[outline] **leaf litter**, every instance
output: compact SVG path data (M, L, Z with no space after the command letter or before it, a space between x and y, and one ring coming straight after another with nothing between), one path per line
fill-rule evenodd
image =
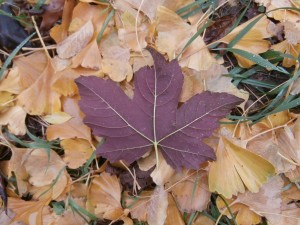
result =
M293 0L241 1L156 1L127 0L123 1L74 1L48 0L5 3L0 1L1 8L13 14L1 13L0 32L5 38L1 41L0 63L2 67L0 77L0 159L1 180L0 191L2 207L0 218L1 224L83 224L147 224L151 225L170 224L242 224L294 225L300 223L299 194L300 171L299 162L299 123L297 111L299 104L299 3ZM34 39L29 35L35 31L39 35ZM22 41L31 38L27 44Z

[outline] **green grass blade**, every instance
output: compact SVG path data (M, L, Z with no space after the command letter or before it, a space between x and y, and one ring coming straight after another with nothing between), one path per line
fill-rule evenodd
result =
M237 34L233 40L229 43L227 47L230 48L231 48L237 43L249 32L251 28L253 28L256 23L262 18L264 17L264 14L260 16L247 25L241 32Z
M223 197L224 196L219 195L220 199L221 198L229 212L234 223L234 225L237 225L235 218L235 217L232 212L229 206L226 201Z
M226 50L238 55L239 55L261 66L267 69L271 69L286 74L290 74L286 70L280 67L274 65L267 60L258 55L245 51L240 49L230 48L219 48L214 50Z
M97 43L101 43L100 42L103 36L104 32L107 27L109 23L113 17L115 13L115 11L113 8L105 20L101 29L97 37Z
M87 219L83 216L86 216L88 217L92 220L97 220L97 219L96 215L93 214L88 211L84 208L83 208L76 203L70 196L68 200L69 201L69 205L71 208L73 210L79 214L82 218L86 220Z
M22 47L36 34L34 31L34 33L30 35L19 44L12 52L6 60L2 66L0 72L0 82L3 77L3 75L5 71L10 64L12 60Z

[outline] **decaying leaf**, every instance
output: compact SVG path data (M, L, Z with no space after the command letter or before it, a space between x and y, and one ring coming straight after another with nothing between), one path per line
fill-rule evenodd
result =
M201 211L205 210L210 199L211 194L208 187L208 179L206 171L183 171L180 173L178 173L171 178L167 184L167 187L172 187L171 191L177 203L179 209L183 212L187 212L189 213L197 211Z
M153 193L147 206L147 221L149 225L163 225L165 222L167 216L168 198L168 193L165 191L163 186L156 186Z
M218 120L223 117L237 104L241 103L240 99L226 93L216 93L204 92L193 97L178 109L177 108L178 100L183 80L183 76L176 60L167 63L163 56L151 49L150 50L154 60L154 67L145 67L139 70L135 75L135 92L133 100L129 99L121 89L111 81L95 77L81 77L76 80L80 92L81 100L79 104L86 116L84 122L92 128L95 135L105 137L106 139L105 143L98 148L97 153L113 162L120 160L124 160L128 163L135 161L149 151L150 151L153 145L157 153L159 147L168 164L174 168L179 169L184 166L190 168L198 168L201 162L215 158L213 151L201 141L204 137L208 137L218 125Z
M94 32L94 30L93 25L91 21L89 21L84 25L76 32L72 34L58 45L57 50L59 57L64 59L69 58L76 55L77 54L87 45L93 36Z

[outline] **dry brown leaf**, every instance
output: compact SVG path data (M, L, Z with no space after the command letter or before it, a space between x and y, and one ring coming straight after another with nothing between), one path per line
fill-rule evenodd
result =
M69 32L71 32L77 30L81 26L89 21L92 21L94 28L94 38L98 35L108 14L107 6L105 5L94 5L82 2L79 2L76 6L73 11L71 25L70 23ZM106 34L105 32L104 35Z
M24 165L21 163L23 158L30 150L25 148L18 148L12 147L11 149L12 153L12 157L9 161L8 171L9 170L8 176L11 177L14 175L16 179L17 186L20 198L24 194L28 193L29 185L28 181L29 177L29 175L26 171Z
M129 62L130 57L130 53L129 49L123 48L122 47L115 45L117 46L111 46L103 48L102 51L103 58L101 66L102 67L102 71L110 77L113 81L120 82L124 80L130 81L133 77L133 73L132 68Z
M29 183L35 187L39 188L43 188L42 191L36 190L38 189L33 189L33 191L43 193L43 196L45 190L52 190L52 199L58 198L65 189L67 185L68 181L68 174L65 170L66 164L62 160L57 154L57 153L52 150L48 153L45 149L34 149L29 152L25 155L23 157L22 163L26 171L29 175ZM44 187L48 185L50 187ZM53 185L53 187L50 186ZM35 195L38 196L38 194Z
M279 51L283 53L292 55L293 57L297 58L300 51L300 44L294 45L289 44L287 40L286 40L271 46L271 50L272 49L276 51ZM283 61L283 66L288 67L290 67L296 64L296 60L292 58L289 58L285 57Z
M21 106L13 106L0 111L0 125L8 125L8 130L12 133L16 135L25 135L26 131L25 119L27 114L26 113Z
M82 67L95 70L99 70L101 67L101 63L102 59L101 56L96 39L93 39L86 47L82 49L82 51L73 58L72 59L72 68L77 68L78 66L82 66Z
M0 83L0 92L3 91L4 91L15 94L19 94L22 90L22 89L19 83L20 83L20 76L18 67L15 67L11 69L8 74L4 77L3 78Z
M211 192L217 191L219 193L223 195L227 198L231 198L233 194L236 195L240 192L244 194L245 190L244 184L251 192L258 192L260 187L267 181L269 177L273 176L275 173L275 169L273 165L269 162L263 158L245 149L234 144L224 137L221 137L218 145L216 151L217 161L211 163L209 173L209 188ZM224 174L221 176L218 174Z
M13 100L14 102L15 98L14 94L4 91L0 91L0 110L6 110L8 106L9 107L15 106L14 105Z
M42 225L42 212L44 207L48 205L51 199L48 197L42 200L34 201L25 201L21 199L9 197L8 200L8 208L10 208L16 214L12 221L13 222L18 221L22 221L25 225L29 225L33 224L38 225Z
M206 216L205 216L201 214L200 213L194 221L193 221L192 225L215 225L215 222Z
M296 169L292 170L289 171L285 173L285 176L289 178L290 181L296 183L296 182L300 182L300 166L297 166Z
M21 92L19 96L17 97L19 105L23 107L26 112L32 115L40 115L49 114L60 111L61 107L60 96L57 92L53 91L51 87L58 78L53 67L52 63L49 59L46 67L42 73L32 83L28 88Z
M149 51L145 50L141 53L143 54L132 55L131 58L132 63L133 71L134 72L138 71L139 69L145 66L152 66L153 64L153 59L150 54Z
M92 147L88 141L84 139L80 139L79 138L75 139L66 139L61 141L61 145L64 150L64 155L63 159L69 168L74 169L75 169L83 165L91 156L91 155L94 151Z
M245 100L241 105L243 109L245 103L249 97L249 93L245 91L237 89L237 87L231 83L232 79L223 75L228 73L227 69L222 65L216 64L212 64L211 67L206 70L198 71L186 68L183 68L184 78L184 82L180 98L180 102L185 102L194 95L206 90L214 92L224 92L232 94L241 98Z
M170 189L177 203L179 209L183 212L187 212L189 213L195 211L202 211L206 209L210 198L211 194L208 189L208 179L206 171L198 171L200 172L186 170L176 174L171 178L169 183L167 183L167 187L173 187Z
M118 35L120 42L121 46L125 48L128 48L133 51L139 52L141 51L147 46L146 37L148 35L148 31L149 25L150 24L144 23L137 27L138 28L132 27L126 27L118 29ZM136 33L137 31L138 35L137 37Z
M280 152L283 157L288 160L292 163L297 164L299 167L300 163L300 151L299 147L300 143L300 121L298 120L291 126L286 126L278 131L278 136L277 142L278 140L278 145L281 151Z
M74 0L65 1L65 2L63 11L61 24L59 25L54 26L50 31L50 36L54 39L56 43L58 43L65 39L67 36L68 32L68 28L71 22L72 14L74 8L76 3L75 0Z
M230 200L225 200L228 205L230 204L230 208L232 213L236 214L235 219L236 223L240 225L251 225L258 224L261 220L261 216L250 210L247 206L240 203L238 203L232 204L234 203ZM221 198L218 197L216 202L217 206L221 212L227 216L227 217L232 218L230 213L229 213L227 208L224 202Z
M274 114L268 117L256 124L251 127L252 135L255 135L257 137L247 142L247 149L261 156L266 159L274 165L277 173L283 173L295 169L295 165L289 161L284 157L285 153L283 153L278 143L277 137L274 132L263 133L269 130L270 131L278 126L281 126L287 123L291 118L286 110L279 113ZM277 132L280 130L276 129L275 131Z
M65 112L57 112L50 115L46 115L48 116L43 117L43 121L44 120L49 123L52 124L60 124L66 122L72 118L70 115Z
M174 59L181 51L190 38L196 33L197 29L196 25L192 26L188 24L179 16L175 12L168 9L164 7L159 7L157 11L157 17L158 23L156 29L157 29L158 35L155 43L158 50L167 54L170 60ZM181 67L187 67L198 71L207 69L216 61L209 51L204 42L202 37L198 36L189 46L184 52L181 57L179 61Z
M271 37L271 34L267 31L267 27L270 22L265 15L264 17L259 20L252 29L251 29L232 47L234 48L241 49L250 52L254 54L258 54L264 52L265 52L269 49L270 45L269 41L263 39ZM229 43L248 25L258 17L261 15L259 15L240 25L224 37L221 39L217 41L219 42ZM242 57L238 55L234 55L237 59L240 66L247 68L255 64L254 62Z
M48 59L44 52L40 51L38 51L26 57L20 57L16 58L13 62L16 67L18 68L20 77L20 85L21 89L27 88L31 86L40 76L42 73L46 68L48 63Z
M156 186L148 204L147 205L147 223L150 225L164 225L165 221L167 217L168 199L168 193L165 191L163 186Z
M91 143L91 132L89 128L87 126L83 124L82 117L83 119L83 114L81 113L77 102L78 100L74 98L66 98L63 103L63 111L67 113L72 116L72 119L71 119L64 123L60 124L51 125L47 128L46 133L47 139L50 140L54 140L58 138L62 140L65 139L77 138L81 138L87 140Z
M177 207L176 203L171 194L169 192L168 196L168 200L167 217L164 225L175 225L173 224L180 225L185 225L185 223L180 212Z
M69 36L68 37L58 44L57 49L58 56L63 59L71 58L72 57L76 55L89 43L92 38L94 34L94 29L93 25L91 21L88 21L87 23L82 26L79 30Z
M78 90L77 85L76 85L74 80L78 77L79 77L79 73L75 70L70 68L68 68L64 70L56 73L59 78L53 83L52 87L52 91L53 90L62 95L66 97L71 97L77 94L78 94Z
M140 196L131 196L126 192L124 193L124 197L126 205L127 206L129 211L130 211L131 218L136 219L140 221L147 221L147 205L153 192L154 191L143 191L138 195Z
M94 213L97 217L111 220L119 220L127 216L124 216L124 211L121 205L121 187L120 183L118 179L115 175L111 175L105 172L102 172L99 177L95 177L92 181L88 191L87 199L87 205L90 211Z

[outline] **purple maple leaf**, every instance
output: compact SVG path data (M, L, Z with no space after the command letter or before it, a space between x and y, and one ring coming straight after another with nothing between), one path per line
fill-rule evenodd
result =
M226 115L236 105L242 102L241 99L226 93L203 92L194 96L178 108L178 101L183 83L183 75L177 60L167 62L164 57L153 49L149 49L154 61L154 67L145 66L135 73L134 81L135 85L134 96L131 100L117 84L110 80L105 80L96 76L82 77L76 79L81 98L79 105L85 114L84 123L92 128L94 135L105 137L105 142L97 148L97 154L102 156L113 162L121 160L131 163L141 157L154 147L155 151L159 149L169 165L178 170L184 167L197 169L202 162L215 159L215 153L210 147L203 143L202 139L210 136L218 126L218 121Z

